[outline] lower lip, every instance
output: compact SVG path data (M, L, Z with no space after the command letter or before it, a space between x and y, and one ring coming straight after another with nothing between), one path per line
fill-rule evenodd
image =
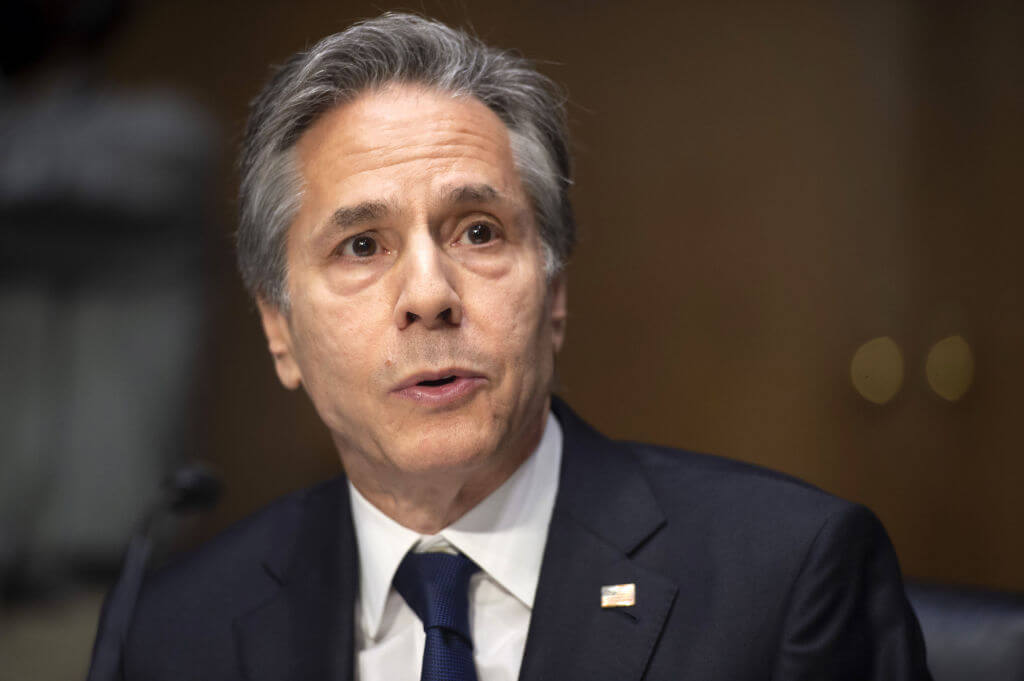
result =
M414 385L394 392L397 396L430 406L450 406L468 397L485 383L484 379L480 377L459 377L449 383L437 386Z

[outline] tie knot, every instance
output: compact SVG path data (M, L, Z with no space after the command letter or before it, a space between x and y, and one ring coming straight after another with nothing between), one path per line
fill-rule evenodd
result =
M468 585L471 576L480 568L465 556L442 553L415 553L409 552L399 566L393 581L395 588L421 620L426 631L435 626L456 632L467 640L471 640L468 619Z

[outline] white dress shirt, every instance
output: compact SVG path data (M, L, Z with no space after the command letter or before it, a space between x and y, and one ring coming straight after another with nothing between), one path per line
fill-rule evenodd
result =
M464 516L435 535L422 535L397 523L371 504L349 483L352 512L359 552L360 582L355 611L356 681L419 681L425 640L421 621L391 584L399 564L409 550L462 552L482 569L471 578L469 589L470 605L469 619L474 648L474 658L479 681L516 681L521 664L549 525L557 491L562 449L562 433L556 418L549 414L539 447L508 480Z

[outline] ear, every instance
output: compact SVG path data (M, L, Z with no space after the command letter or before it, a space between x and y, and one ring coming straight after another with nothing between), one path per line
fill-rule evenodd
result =
M294 356L291 332L288 319L286 313L274 305L263 300L257 300L257 305L259 310L263 328L268 342L268 347L274 361L276 371L280 381L284 387L294 390L301 385L301 373Z
M549 294L550 316L552 327L554 350L557 354L563 345L566 331L567 315L567 274L563 271L556 276L549 285Z

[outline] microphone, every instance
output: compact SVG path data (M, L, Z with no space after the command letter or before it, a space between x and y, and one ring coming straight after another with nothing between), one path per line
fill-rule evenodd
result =
M168 505L171 511L178 514L191 511L201 511L210 509L218 502L223 489L223 484L221 480L202 464L196 463L179 468L168 479L165 484L165 490L169 489L170 500Z
M202 464L194 463L178 469L168 477L163 486L161 496L152 506L129 543L119 578L108 595L101 614L87 681L113 681L121 678L121 654L124 642L133 614L152 549L151 530L157 519L167 513L178 514L212 508L219 500L223 487L221 480Z

